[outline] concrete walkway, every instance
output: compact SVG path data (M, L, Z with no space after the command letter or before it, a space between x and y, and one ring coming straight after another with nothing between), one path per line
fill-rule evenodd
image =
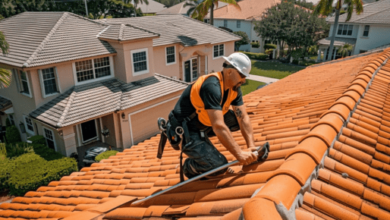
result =
M248 79L261 82L267 83L267 84L276 82L280 79L278 79L267 77L260 76L256 75L251 75L248 77L246 78Z

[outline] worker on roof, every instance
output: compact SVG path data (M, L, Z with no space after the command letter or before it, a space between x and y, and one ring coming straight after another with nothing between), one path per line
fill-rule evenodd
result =
M248 147L254 152L255 146L252 127L243 102L242 93L240 86L245 83L251 69L251 61L244 53L234 53L227 57L222 57L226 60L222 71L199 77L194 83L188 86L183 93L174 108L169 117L170 123L181 125L183 121L186 121L185 135L188 137L183 138L182 150L188 157L185 161L182 172L189 178L193 177L228 163L227 159L214 147L209 138L216 135L224 147L238 160L245 166L257 160L257 156L249 151L243 151L233 137L230 131L236 131L240 129ZM226 172L226 169L213 174L218 175ZM232 106L233 111L228 109Z

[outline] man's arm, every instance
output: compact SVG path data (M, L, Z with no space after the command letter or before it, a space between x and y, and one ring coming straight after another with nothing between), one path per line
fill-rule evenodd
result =
M234 139L230 132L229 128L225 125L223 114L221 110L206 110L211 121L213 130L216 135L222 144L222 145L226 147L229 152L233 154L234 157L238 160L244 165L247 165L257 160L257 155L256 157L253 153L249 152L242 151L240 147Z
M245 141L246 139L247 147L250 148L254 148L256 147L254 141L253 130L251 124L250 119L246 111L246 109L244 105L240 105L242 106L233 106L233 110L237 118L238 122L239 123L241 132L244 137Z

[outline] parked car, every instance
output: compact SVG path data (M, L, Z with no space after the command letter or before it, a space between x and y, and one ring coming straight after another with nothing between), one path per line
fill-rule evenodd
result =
M92 147L87 150L86 151L83 160L85 166L90 166L91 164L96 162L95 159L96 156L108 150L107 148L103 147Z

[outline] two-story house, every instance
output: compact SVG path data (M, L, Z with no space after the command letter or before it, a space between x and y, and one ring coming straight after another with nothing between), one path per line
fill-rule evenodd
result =
M24 142L31 135L44 135L49 146L67 156L74 152L80 147L99 141L118 148L127 148L157 133L156 121L158 117L166 117L187 85L201 75L221 70L224 56L234 52L234 41L241 39L230 33L184 16L152 16L120 19L92 20L67 12L26 12L0 21L0 26L10 46L10 53L6 56L0 56L1 67L11 69L13 73L13 80L9 88L0 90L3 105L1 117L3 126L7 118L20 129Z
M264 0L260 1L256 0L244 0L238 2L239 7L240 5L241 10L233 5L228 5L219 8L214 11L214 26L218 27L222 27L226 29L230 29L232 31L243 31L248 35L250 42L255 42L259 43L260 47L256 48L251 46L251 44L244 45L240 46L239 50L250 52L264 52L264 45L266 39L262 39L257 33L254 29L257 21L260 21L263 14L267 9L277 4L281 3L281 0Z
M383 0L363 5L364 11L359 15L354 12L350 20L346 23L347 13L340 15L334 45L334 49L331 53L329 50L330 42L330 36L326 38L319 40L319 48L317 60L321 60L321 55L323 55L322 60L327 60L327 56L332 56L332 60L338 57L338 49L344 45L349 44L353 46L353 50L350 55L354 55L365 52L390 43L390 0ZM331 25L329 35L333 33L335 16L327 17L327 22Z

